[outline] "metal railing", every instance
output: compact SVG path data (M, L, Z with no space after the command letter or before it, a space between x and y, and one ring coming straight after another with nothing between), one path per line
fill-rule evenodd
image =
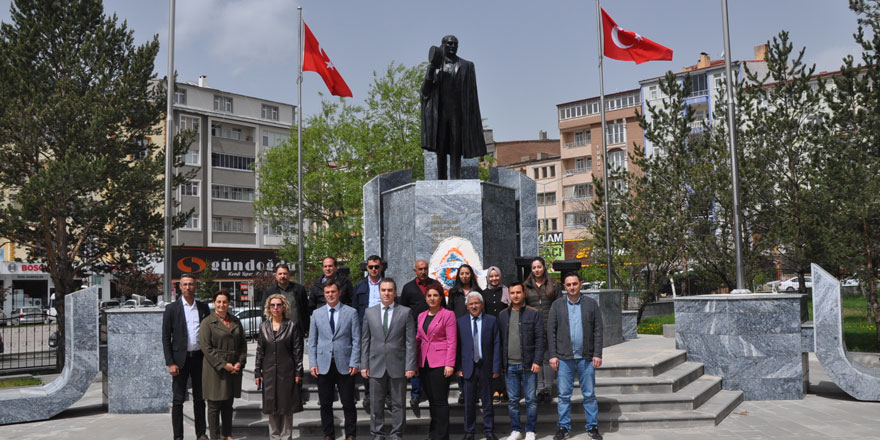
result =
M586 173L591 170L591 167L580 167L582 168L577 168L565 169L564 172L566 174L570 174L568 175L575 174L581 174Z
M585 146L589 144L584 140L580 140L582 141L576 141L562 144L564 148L571 148Z
M5 322L0 322L0 336L3 342L3 350L0 354L0 376L20 373L29 371L54 370L56 366L57 328L57 322L43 313L33 313L31 314L19 314L7 317Z

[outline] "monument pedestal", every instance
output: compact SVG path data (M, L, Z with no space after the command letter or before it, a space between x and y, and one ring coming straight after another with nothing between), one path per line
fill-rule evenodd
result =
M494 168L490 170L491 182L484 182L476 179L458 180L427 180L412 182L408 171L379 175L364 186L364 255L379 254L388 262L386 276L395 278L400 285L413 278L412 266L416 259L431 260L439 244L447 238L460 237L470 242L482 268L497 265L502 272L504 283L511 282L516 278L514 258L518 255L537 255L537 219L535 182L516 171ZM445 261L456 261L461 255L450 255Z

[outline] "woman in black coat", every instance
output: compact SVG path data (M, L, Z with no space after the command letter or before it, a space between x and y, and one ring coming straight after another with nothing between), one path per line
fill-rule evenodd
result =
M477 283L476 276L472 267L467 264L463 264L457 269L456 280L453 286L449 291L448 308L454 311L457 319L458 318L469 314L466 305L466 300L467 294L473 291L481 293L484 293Z
M290 320L290 304L283 294L273 294L266 300L265 315L269 318L261 323L254 372L256 385L263 388L263 413L269 415L270 439L275 440L290 440L292 436L292 421L293 413L303 411L300 389L303 373L303 337L298 324Z

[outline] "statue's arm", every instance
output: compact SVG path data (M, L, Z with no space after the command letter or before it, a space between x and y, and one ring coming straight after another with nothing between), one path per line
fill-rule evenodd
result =
M426 96L430 95L436 82L436 70L433 66L429 64L427 68L421 90L422 95Z

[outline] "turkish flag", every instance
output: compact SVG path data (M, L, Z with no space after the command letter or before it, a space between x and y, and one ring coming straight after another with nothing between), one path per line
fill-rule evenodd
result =
M602 16L604 39L604 56L614 59L625 61L633 61L637 64L654 60L672 60L673 56L672 50L631 31L625 30L616 24L602 7Z
M307 25L303 22L305 29L304 49L302 70L316 72L320 74L332 95L344 97L351 97L353 96L351 91L333 64L312 33Z

